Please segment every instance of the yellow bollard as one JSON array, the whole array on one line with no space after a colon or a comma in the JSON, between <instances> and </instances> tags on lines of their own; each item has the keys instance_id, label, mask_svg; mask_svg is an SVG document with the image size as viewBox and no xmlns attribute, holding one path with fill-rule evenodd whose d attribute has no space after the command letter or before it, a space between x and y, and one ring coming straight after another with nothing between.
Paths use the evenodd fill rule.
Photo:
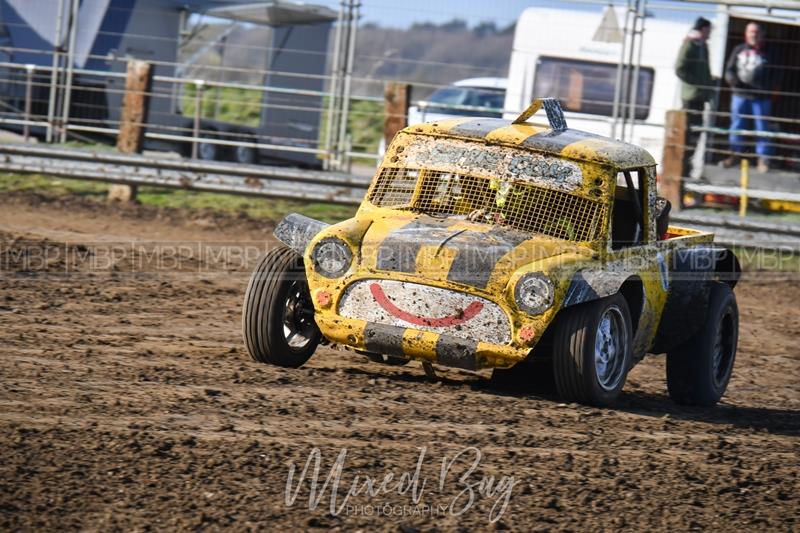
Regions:
<instances>
[{"instance_id":1,"label":"yellow bollard","mask_svg":"<svg viewBox=\"0 0 800 533\"><path fill-rule=\"evenodd\" d=\"M741 158L740 183L740 187L741 189L740 194L739 217L745 217L747 213L747 209L748 199L747 192L749 184L749 162L747 158Z\"/></svg>"}]
</instances>

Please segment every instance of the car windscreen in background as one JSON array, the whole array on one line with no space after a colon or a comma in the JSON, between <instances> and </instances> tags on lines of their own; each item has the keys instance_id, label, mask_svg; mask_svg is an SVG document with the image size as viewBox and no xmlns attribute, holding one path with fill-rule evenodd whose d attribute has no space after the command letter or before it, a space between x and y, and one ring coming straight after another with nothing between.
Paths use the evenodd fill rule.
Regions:
<instances>
[{"instance_id":1,"label":"car windscreen in background","mask_svg":"<svg viewBox=\"0 0 800 533\"><path fill-rule=\"evenodd\" d=\"M564 110L612 117L617 73L617 64L570 59L547 57L540 57L537 63L533 94L540 96L554 97L559 99ZM636 119L643 120L648 118L653 87L654 71L651 67L640 67L638 73L638 84L636 96ZM630 69L626 67L623 71L622 93L620 115L628 116L628 93Z\"/></svg>"},{"instance_id":2,"label":"car windscreen in background","mask_svg":"<svg viewBox=\"0 0 800 533\"><path fill-rule=\"evenodd\" d=\"M501 117L505 95L505 90L465 87L447 87L434 92L427 100L427 111L432 112L444 113L452 115L473 116ZM488 108L479 110L473 108ZM459 106L467 107L462 110Z\"/></svg>"}]
</instances>

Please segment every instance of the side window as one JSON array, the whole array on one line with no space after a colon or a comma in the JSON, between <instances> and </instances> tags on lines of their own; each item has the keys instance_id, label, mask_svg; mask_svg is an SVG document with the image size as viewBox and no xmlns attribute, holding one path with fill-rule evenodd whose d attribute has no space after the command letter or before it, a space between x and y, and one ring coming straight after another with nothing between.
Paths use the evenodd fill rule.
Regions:
<instances>
[{"instance_id":1,"label":"side window","mask_svg":"<svg viewBox=\"0 0 800 533\"><path fill-rule=\"evenodd\" d=\"M641 245L646 241L645 230L646 226L644 217L645 209L645 203L643 182L646 176L645 170L622 171L618 174L613 207L611 232L612 244L612 249L620 249L625 247Z\"/></svg>"}]
</instances>

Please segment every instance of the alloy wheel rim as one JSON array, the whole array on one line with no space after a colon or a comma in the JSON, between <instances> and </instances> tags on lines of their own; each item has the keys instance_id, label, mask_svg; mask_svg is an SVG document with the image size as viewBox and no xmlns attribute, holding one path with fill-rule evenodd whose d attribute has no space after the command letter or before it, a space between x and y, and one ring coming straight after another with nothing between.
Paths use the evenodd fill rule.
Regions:
<instances>
[{"instance_id":1,"label":"alloy wheel rim","mask_svg":"<svg viewBox=\"0 0 800 533\"><path fill-rule=\"evenodd\" d=\"M216 160L216 146L210 143L201 143L198 148L199 154L201 159L206 160Z\"/></svg>"},{"instance_id":2,"label":"alloy wheel rim","mask_svg":"<svg viewBox=\"0 0 800 533\"><path fill-rule=\"evenodd\" d=\"M627 346L627 327L620 309L616 306L606 309L599 321L595 337L594 364L598 383L605 391L611 391L617 388L624 375Z\"/></svg>"},{"instance_id":3,"label":"alloy wheel rim","mask_svg":"<svg viewBox=\"0 0 800 533\"><path fill-rule=\"evenodd\" d=\"M252 147L247 147L237 146L236 149L236 156L237 162L245 164L252 164L255 159L255 153Z\"/></svg>"}]
</instances>

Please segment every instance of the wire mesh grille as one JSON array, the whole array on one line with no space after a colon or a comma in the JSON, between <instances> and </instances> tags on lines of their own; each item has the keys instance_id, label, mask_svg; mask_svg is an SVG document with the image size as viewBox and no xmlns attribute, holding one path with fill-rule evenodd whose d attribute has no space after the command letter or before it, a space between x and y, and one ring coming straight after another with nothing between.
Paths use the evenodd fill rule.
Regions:
<instances>
[{"instance_id":1,"label":"wire mesh grille","mask_svg":"<svg viewBox=\"0 0 800 533\"><path fill-rule=\"evenodd\" d=\"M394 208L410 207L410 205L419 175L419 171L415 170L400 168L383 168L374 186L370 192L369 201L375 205Z\"/></svg>"},{"instance_id":2,"label":"wire mesh grille","mask_svg":"<svg viewBox=\"0 0 800 533\"><path fill-rule=\"evenodd\" d=\"M449 215L462 216L469 220L498 225L505 225L518 229L574 241L591 241L598 237L600 225L605 213L605 205L601 202L588 199L572 194L520 182L500 182L486 178L438 171L396 168L383 168L368 199L377 206L406 209L433 215ZM421 182L416 196L417 183L421 176Z\"/></svg>"}]
</instances>

